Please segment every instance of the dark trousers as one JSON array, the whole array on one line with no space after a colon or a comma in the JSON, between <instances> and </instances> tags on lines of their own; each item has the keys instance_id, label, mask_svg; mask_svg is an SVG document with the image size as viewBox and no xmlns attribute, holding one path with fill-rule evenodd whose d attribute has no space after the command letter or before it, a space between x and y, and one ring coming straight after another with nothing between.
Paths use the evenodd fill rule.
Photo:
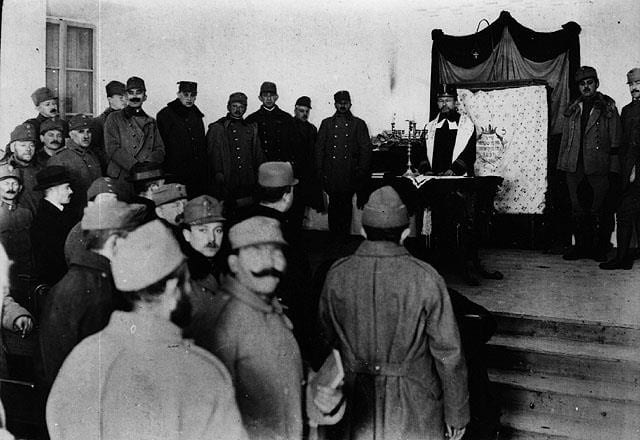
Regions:
<instances>
[{"instance_id":1,"label":"dark trousers","mask_svg":"<svg viewBox=\"0 0 640 440\"><path fill-rule=\"evenodd\" d=\"M566 172L566 179L570 197L572 210L573 215L596 214L601 214L604 202L608 192L609 186L609 179L608 175L585 175L583 164L579 162L576 172ZM582 206L578 193L578 187L585 178L592 190L593 196L591 206L587 209Z\"/></svg>"},{"instance_id":2,"label":"dark trousers","mask_svg":"<svg viewBox=\"0 0 640 440\"><path fill-rule=\"evenodd\" d=\"M347 192L333 192L329 194L328 216L329 230L339 238L345 238L349 236L350 232L352 216L352 199L354 192L351 191Z\"/></svg>"},{"instance_id":3,"label":"dark trousers","mask_svg":"<svg viewBox=\"0 0 640 440\"><path fill-rule=\"evenodd\" d=\"M623 194L621 203L617 211L617 229L616 233L617 239L617 256L618 260L625 260L630 258L629 249L634 230L635 228L637 234L640 234L640 182L634 182L627 188Z\"/></svg>"}]
</instances>

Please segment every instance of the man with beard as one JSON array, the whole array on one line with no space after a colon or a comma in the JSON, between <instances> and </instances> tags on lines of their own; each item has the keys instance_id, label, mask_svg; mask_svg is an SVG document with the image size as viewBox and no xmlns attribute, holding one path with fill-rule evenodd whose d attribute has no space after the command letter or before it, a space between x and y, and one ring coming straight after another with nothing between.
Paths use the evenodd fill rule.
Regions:
<instances>
[{"instance_id":1,"label":"man with beard","mask_svg":"<svg viewBox=\"0 0 640 440\"><path fill-rule=\"evenodd\" d=\"M199 338L199 344L219 357L229 370L237 390L236 397L245 427L253 439L302 439L303 425L303 407L312 424L331 424L340 419L344 410L341 391L321 386L305 389L301 385L305 377L298 346L291 331L292 325L274 294L280 278L287 266L281 247L286 245L277 220L256 215L230 227L228 237L230 251L226 262L229 269L229 274L214 297L215 309L209 319L209 333ZM306 390L306 406L303 398Z\"/></svg>"},{"instance_id":2,"label":"man with beard","mask_svg":"<svg viewBox=\"0 0 640 440\"><path fill-rule=\"evenodd\" d=\"M640 233L640 68L634 68L627 73L627 82L632 98L632 102L623 107L621 114L622 136L620 146L620 163L622 182L622 199L616 211L617 225L616 235L617 239L617 249L615 257L610 261L600 264L599 267L606 270L631 269L633 265L633 259L629 252L629 248L634 228L637 234Z\"/></svg>"},{"instance_id":3,"label":"man with beard","mask_svg":"<svg viewBox=\"0 0 640 440\"><path fill-rule=\"evenodd\" d=\"M112 113L118 110L124 109L126 105L125 92L125 84L115 80L110 82L105 86L108 103L108 107L98 116L93 119L92 124L92 148L98 157L100 161L103 173L106 173L107 159L104 142L104 127L107 117Z\"/></svg>"},{"instance_id":4,"label":"man with beard","mask_svg":"<svg viewBox=\"0 0 640 440\"><path fill-rule=\"evenodd\" d=\"M65 141L64 136L64 132L65 128L60 119L50 119L43 122L40 126L40 140L43 146L41 150L37 151L35 159L38 164L42 166L46 166L50 157L54 156L64 145Z\"/></svg>"},{"instance_id":5,"label":"man with beard","mask_svg":"<svg viewBox=\"0 0 640 440\"><path fill-rule=\"evenodd\" d=\"M20 199L22 205L32 210L35 216L42 194L35 190L37 173L44 167L35 160L35 156L37 133L35 126L30 123L24 123L19 125L12 131L10 141L9 147L11 155L9 156L8 161L11 165L20 171L22 178L22 182L23 190Z\"/></svg>"},{"instance_id":6,"label":"man with beard","mask_svg":"<svg viewBox=\"0 0 640 440\"><path fill-rule=\"evenodd\" d=\"M44 192L44 197L40 202L39 208L31 228L31 235L37 279L40 283L51 286L58 282L67 271L67 267L64 255L64 246L66 238L74 223L74 219L65 208L69 203L73 192L70 186L71 179L65 168L60 166L48 166L37 174L37 183L35 190Z\"/></svg>"},{"instance_id":7,"label":"man with beard","mask_svg":"<svg viewBox=\"0 0 640 440\"><path fill-rule=\"evenodd\" d=\"M247 96L239 91L230 95L227 106L228 112L226 116L211 124L207 133L207 149L209 158L210 172L209 192L219 199L225 201L228 209L241 204L251 204L257 178L257 172L259 165L265 161L265 156L260 144L257 127L243 119L247 105Z\"/></svg>"},{"instance_id":8,"label":"man with beard","mask_svg":"<svg viewBox=\"0 0 640 440\"><path fill-rule=\"evenodd\" d=\"M336 111L334 115L323 120L320 127L315 147L316 168L320 176L323 190L329 195L328 217L330 230L335 237L341 240L346 239L350 234L353 195L364 188L369 178L371 158L373 148L366 123L361 119L354 116L351 112L351 99L348 91L338 91L334 96L334 104Z\"/></svg>"},{"instance_id":9,"label":"man with beard","mask_svg":"<svg viewBox=\"0 0 640 440\"><path fill-rule=\"evenodd\" d=\"M155 120L143 112L142 105L147 98L145 82L140 78L132 77L127 80L126 89L127 105L124 109L116 111L108 116L104 126L105 148L108 161L107 168L107 175L112 178L125 180L134 165L141 162L154 162L163 163L165 156L165 148Z\"/></svg>"},{"instance_id":10,"label":"man with beard","mask_svg":"<svg viewBox=\"0 0 640 440\"><path fill-rule=\"evenodd\" d=\"M189 321L189 273L179 245L168 229L159 221L155 220L140 227L121 240L111 264L115 288L121 291L130 304L130 312L114 311L105 329L81 341L65 360L52 388L47 404L47 424L52 440L76 438L110 438L199 439L204 437L216 439L246 439L234 397L235 392L228 372L214 356L182 339L181 330Z\"/></svg>"},{"instance_id":11,"label":"man with beard","mask_svg":"<svg viewBox=\"0 0 640 440\"><path fill-rule=\"evenodd\" d=\"M87 202L86 193L91 183L101 176L101 169L99 159L90 147L92 139L92 134L91 129L92 119L85 115L80 114L72 117L69 123L69 134L70 138L67 142L65 147L54 156L49 159L48 165L55 165L64 166L70 174L72 181L73 196L71 202L67 208L70 214L74 216L76 221L82 217L82 211Z\"/></svg>"},{"instance_id":12,"label":"man with beard","mask_svg":"<svg viewBox=\"0 0 640 440\"><path fill-rule=\"evenodd\" d=\"M203 194L206 190L207 166L205 133L203 119L204 115L195 104L197 96L197 83L188 81L180 81L176 99L171 102L157 114L158 127L165 146L166 154L164 169L167 173L175 175L178 181L185 183L190 197L194 197Z\"/></svg>"},{"instance_id":13,"label":"man with beard","mask_svg":"<svg viewBox=\"0 0 640 440\"><path fill-rule=\"evenodd\" d=\"M21 180L20 173L11 164L0 164L0 240L9 257L14 263L9 270L11 290L11 295L20 304L31 309L33 305L29 303L29 295L33 287L32 283L33 271L33 258L30 231L33 220L33 213L19 202L19 194L21 190Z\"/></svg>"},{"instance_id":14,"label":"man with beard","mask_svg":"<svg viewBox=\"0 0 640 440\"><path fill-rule=\"evenodd\" d=\"M129 205L123 202L107 198L89 205L84 211L81 226L86 252L74 254L70 262L69 271L47 294L40 323L40 349L44 386L49 390L65 358L78 343L86 337L103 329L107 324L112 311L122 306L121 300L116 293L111 274L110 264L117 252L118 238L126 236L126 232L135 228L139 212L145 208L141 205Z\"/></svg>"},{"instance_id":15,"label":"man with beard","mask_svg":"<svg viewBox=\"0 0 640 440\"><path fill-rule=\"evenodd\" d=\"M60 119L58 105L58 98L51 90L46 87L42 87L37 89L32 93L31 97L38 112L38 115L34 118L29 119L25 122L33 125L36 133L40 133L40 125L47 120L60 120L63 125L63 137L68 133L68 126L66 121ZM39 139L36 139L36 149L39 150L42 146Z\"/></svg>"},{"instance_id":16,"label":"man with beard","mask_svg":"<svg viewBox=\"0 0 640 440\"><path fill-rule=\"evenodd\" d=\"M614 100L608 96L598 92L599 82L595 68L588 66L582 66L577 70L575 77L581 96L568 106L564 114L565 120L559 152L557 169L565 172L571 204L575 245L562 257L566 260L575 260L583 258L591 258L597 261L605 261L611 232L604 224L605 217L603 207L610 187L609 172L619 172L619 152L621 129L620 120ZM590 188L592 194L590 206L584 206L577 189L584 180Z\"/></svg>"},{"instance_id":17,"label":"man with beard","mask_svg":"<svg viewBox=\"0 0 640 440\"><path fill-rule=\"evenodd\" d=\"M173 227L182 223L184 210L187 200L187 193L184 185L177 183L170 183L159 186L157 190L153 191L150 195L151 200L155 203L155 212L158 218L166 222Z\"/></svg>"}]
</instances>

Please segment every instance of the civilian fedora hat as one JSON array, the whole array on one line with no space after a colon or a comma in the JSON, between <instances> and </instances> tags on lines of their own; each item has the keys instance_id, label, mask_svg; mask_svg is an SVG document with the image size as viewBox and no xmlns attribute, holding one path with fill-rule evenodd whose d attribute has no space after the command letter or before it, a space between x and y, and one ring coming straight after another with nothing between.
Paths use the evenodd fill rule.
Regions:
<instances>
[{"instance_id":1,"label":"civilian fedora hat","mask_svg":"<svg viewBox=\"0 0 640 440\"><path fill-rule=\"evenodd\" d=\"M41 191L59 185L66 183L71 183L71 179L65 167L61 166L48 166L36 174L37 185L34 188L34 190Z\"/></svg>"}]
</instances>

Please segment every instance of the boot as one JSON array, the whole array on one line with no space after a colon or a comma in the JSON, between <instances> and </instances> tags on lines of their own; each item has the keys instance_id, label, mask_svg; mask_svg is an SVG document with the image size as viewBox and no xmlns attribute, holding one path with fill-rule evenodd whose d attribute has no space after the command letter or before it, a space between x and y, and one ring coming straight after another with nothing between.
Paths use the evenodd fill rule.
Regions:
<instances>
[{"instance_id":1,"label":"boot","mask_svg":"<svg viewBox=\"0 0 640 440\"><path fill-rule=\"evenodd\" d=\"M619 269L630 270L633 266L633 259L629 254L629 248L633 230L633 223L622 222L618 221L618 225L616 233L617 241L617 245L616 256L611 260L600 264L599 267L604 270L621 270Z\"/></svg>"},{"instance_id":2,"label":"boot","mask_svg":"<svg viewBox=\"0 0 640 440\"><path fill-rule=\"evenodd\" d=\"M575 240L575 245L570 248L563 256L563 260L572 261L588 257L587 248L592 236L589 217L582 214L574 214L572 217L573 229Z\"/></svg>"}]
</instances>

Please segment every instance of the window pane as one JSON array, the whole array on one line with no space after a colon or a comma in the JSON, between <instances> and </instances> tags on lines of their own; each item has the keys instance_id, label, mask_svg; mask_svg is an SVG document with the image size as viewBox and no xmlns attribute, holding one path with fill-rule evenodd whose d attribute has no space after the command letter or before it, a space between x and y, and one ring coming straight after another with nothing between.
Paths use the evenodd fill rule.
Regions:
<instances>
[{"instance_id":1,"label":"window pane","mask_svg":"<svg viewBox=\"0 0 640 440\"><path fill-rule=\"evenodd\" d=\"M46 86L54 92L57 96L59 92L58 90L59 86L59 69L54 69L46 68Z\"/></svg>"},{"instance_id":2,"label":"window pane","mask_svg":"<svg viewBox=\"0 0 640 440\"><path fill-rule=\"evenodd\" d=\"M67 95L65 101L65 113L79 113L92 114L93 104L93 72L81 72L67 71Z\"/></svg>"},{"instance_id":3,"label":"window pane","mask_svg":"<svg viewBox=\"0 0 640 440\"><path fill-rule=\"evenodd\" d=\"M68 26L67 31L67 67L72 68L93 69L93 30L91 29Z\"/></svg>"},{"instance_id":4,"label":"window pane","mask_svg":"<svg viewBox=\"0 0 640 440\"><path fill-rule=\"evenodd\" d=\"M59 67L59 31L60 25L53 23L46 23L46 66L55 67Z\"/></svg>"}]
</instances>

